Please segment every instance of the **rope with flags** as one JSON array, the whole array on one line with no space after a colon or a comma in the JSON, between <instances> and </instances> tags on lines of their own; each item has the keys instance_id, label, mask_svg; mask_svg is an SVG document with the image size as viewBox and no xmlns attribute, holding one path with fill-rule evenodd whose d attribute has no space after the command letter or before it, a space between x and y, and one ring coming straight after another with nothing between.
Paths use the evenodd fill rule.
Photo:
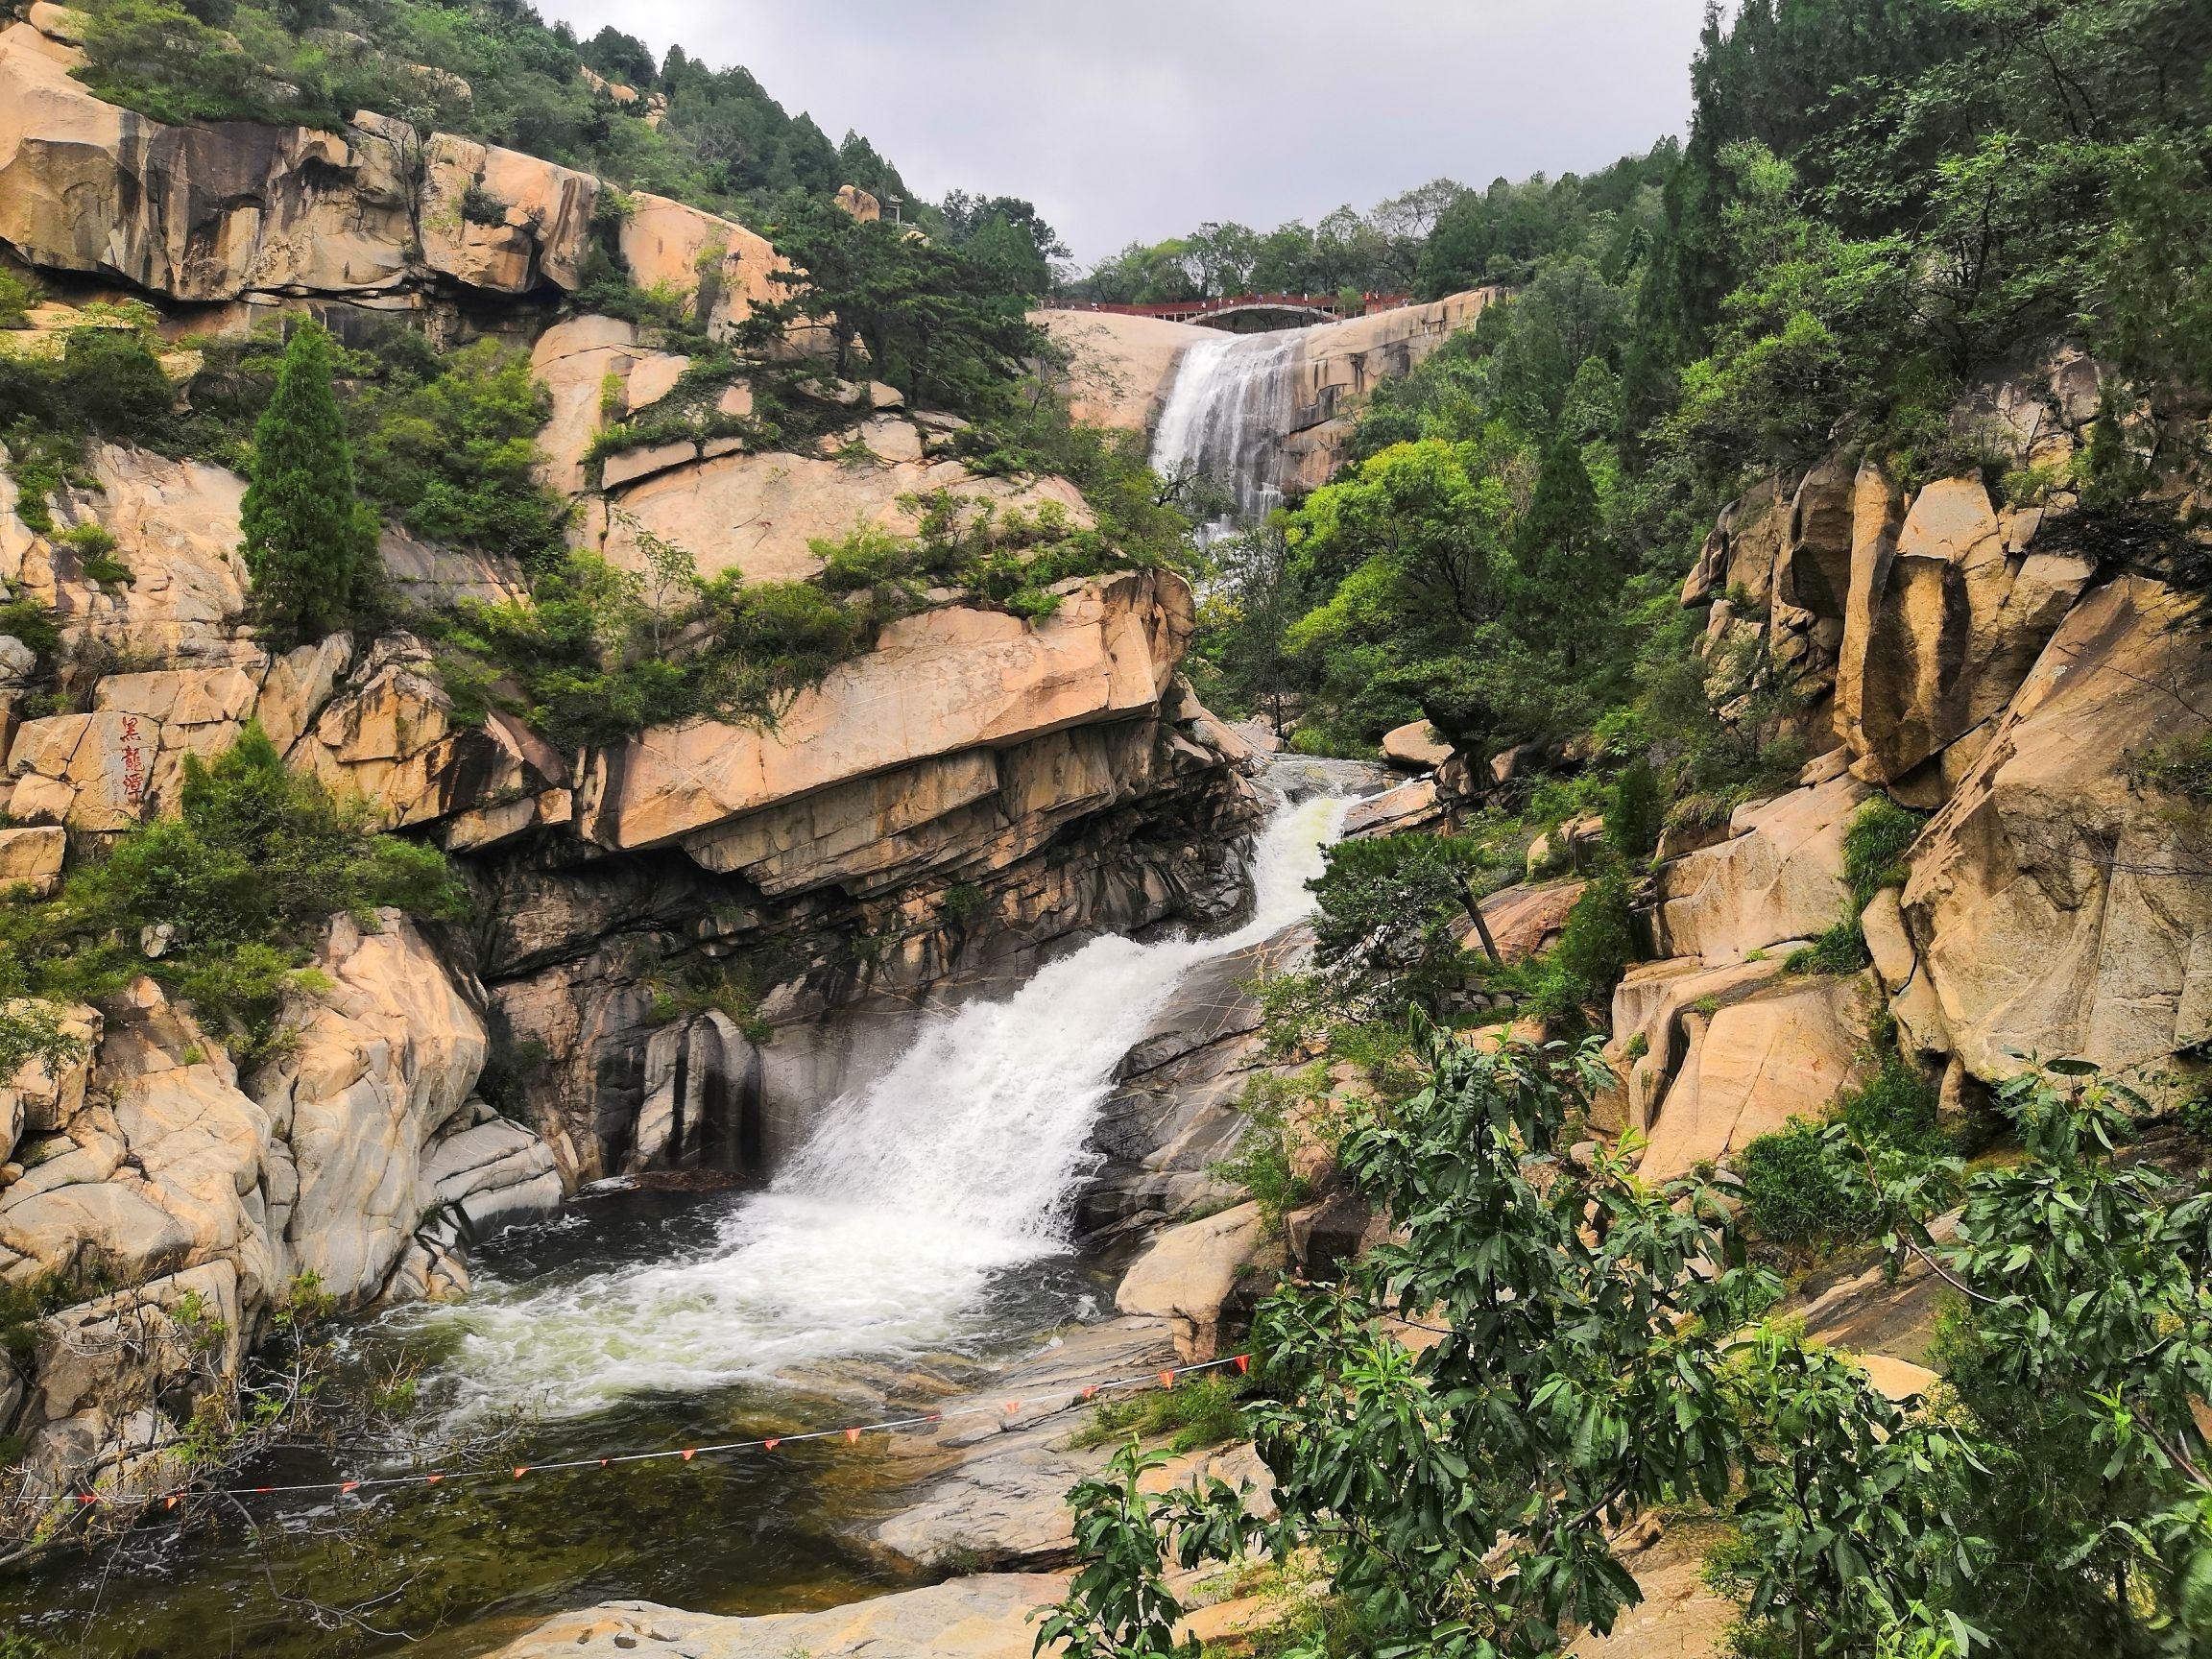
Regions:
<instances>
[{"instance_id":1,"label":"rope with flags","mask_svg":"<svg viewBox=\"0 0 2212 1659\"><path fill-rule=\"evenodd\" d=\"M1082 1385L1063 1400L1055 1393L1052 1404L1020 1400L913 1415L867 1424L691 1446L617 1453L493 1468L420 1471L402 1475L372 1476L320 1481L228 1487L186 1486L150 1497L82 1490L70 1494L82 1508L103 1503L173 1509L187 1497L240 1498L281 1495L326 1494L341 1498L373 1490L518 1481L533 1476L672 1460L686 1461L750 1451L773 1452L785 1445L838 1439L856 1445L864 1434L906 1432L961 1418L984 1416L1017 1417L1026 1403L1042 1406L1041 1416L1089 1402L1107 1392L1148 1384L1170 1390L1184 1377L1232 1366L1240 1374L1248 1374L1251 1356L1245 1354L1138 1375L1107 1379Z\"/></svg>"}]
</instances>

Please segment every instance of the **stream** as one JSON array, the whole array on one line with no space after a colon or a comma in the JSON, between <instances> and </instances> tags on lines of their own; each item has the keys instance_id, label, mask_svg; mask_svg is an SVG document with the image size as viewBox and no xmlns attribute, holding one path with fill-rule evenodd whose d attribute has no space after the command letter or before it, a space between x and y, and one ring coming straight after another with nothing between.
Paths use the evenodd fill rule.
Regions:
<instances>
[{"instance_id":1,"label":"stream","mask_svg":"<svg viewBox=\"0 0 2212 1659\"><path fill-rule=\"evenodd\" d=\"M972 1002L923 1029L886 1073L824 1109L807 1142L766 1190L701 1195L644 1190L588 1197L550 1220L507 1232L479 1251L468 1301L400 1309L351 1327L342 1337L348 1363L419 1366L419 1410L458 1437L520 1418L528 1427L496 1460L529 1464L839 1426L873 1415L884 1399L923 1399L981 1363L1028 1351L1046 1331L1110 1310L1112 1285L1070 1247L1072 1202L1098 1160L1088 1142L1115 1069L1194 966L1264 939L1298 919L1351 797L1323 792L1280 807L1256 844L1252 918L1232 932L1147 940L1101 936L1048 966L1001 1002ZM910 1472L830 1439L753 1454L534 1475L527 1480L247 1499L219 1526L181 1539L143 1534L128 1552L0 1578L0 1631L23 1630L61 1655L480 1654L565 1607L637 1598L709 1612L755 1613L831 1605L905 1583L901 1572L856 1541L856 1523L895 1511ZM359 1475L342 1450L276 1456L248 1478L274 1486ZM1288 761L1294 795L1333 785Z\"/></svg>"}]
</instances>

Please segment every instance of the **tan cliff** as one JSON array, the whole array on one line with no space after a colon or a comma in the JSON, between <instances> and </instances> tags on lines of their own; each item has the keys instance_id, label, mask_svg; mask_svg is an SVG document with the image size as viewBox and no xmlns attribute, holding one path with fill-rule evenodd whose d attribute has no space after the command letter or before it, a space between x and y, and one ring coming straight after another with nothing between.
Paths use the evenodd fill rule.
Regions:
<instances>
[{"instance_id":1,"label":"tan cliff","mask_svg":"<svg viewBox=\"0 0 2212 1659\"><path fill-rule=\"evenodd\" d=\"M1886 1012L1905 1051L1937 1069L1948 1113L2037 1058L2081 1058L2160 1093L2212 1031L2212 833L2202 817L2146 779L2140 763L2158 744L2202 736L2212 668L2193 602L2148 576L2101 568L2083 548L2067 466L2099 407L2098 372L2080 352L2061 347L2025 373L1983 389L1958 416L1985 444L2058 479L2029 501L2000 503L1981 476L1939 478L1911 493L1840 458L1754 490L1724 512L1682 597L1706 613L1707 694L1723 718L1750 717L1753 690L1783 685L1795 699L1780 732L1814 753L1795 790L1743 805L1659 866L1649 925L1659 958L1633 969L1615 996L1610 1054L1623 1080L1623 1117L1651 1137L1644 1173L1672 1176L1801 1116L1817 1117L1866 1062L1875 1020ZM1855 817L1880 797L1929 816L1910 847L1904 886L1883 890L1859 916L1844 878L1844 836ZM1872 964L1844 978L1787 973L1789 953L1842 919L1859 923Z\"/></svg>"}]
</instances>

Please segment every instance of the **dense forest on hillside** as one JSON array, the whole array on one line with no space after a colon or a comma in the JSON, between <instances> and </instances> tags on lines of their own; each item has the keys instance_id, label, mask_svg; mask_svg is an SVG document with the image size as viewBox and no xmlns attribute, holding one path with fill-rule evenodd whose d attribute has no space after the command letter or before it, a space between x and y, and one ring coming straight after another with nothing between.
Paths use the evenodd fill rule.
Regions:
<instances>
[{"instance_id":1,"label":"dense forest on hillside","mask_svg":"<svg viewBox=\"0 0 2212 1659\"><path fill-rule=\"evenodd\" d=\"M1699 620L1671 602L1718 508L1752 479L1841 446L1875 458L1906 484L1983 463L1975 432L1954 425L1951 410L1975 377L2063 333L2109 358L2141 400L2094 463L2109 555L2169 565L2171 537L2123 526L2117 503L2145 476L2196 464L2212 340L2203 272L2212 246L2203 20L2178 0L2093 5L1867 3L1757 6L1706 31L1692 139L1596 176L1465 194L1441 210L1421 256L1453 281L1507 278L1519 291L1404 381L1381 387L1352 444L1353 467L1274 526L1231 549L1218 651L1220 700L1241 708L1298 703L1306 744L1352 753L1420 714L1459 743L1487 752L1595 731L1616 755L1655 743L1675 770L1673 795L1717 812L1791 760L1767 742L1780 702L1722 732L1705 708L1689 648Z\"/></svg>"},{"instance_id":2,"label":"dense forest on hillside","mask_svg":"<svg viewBox=\"0 0 2212 1659\"><path fill-rule=\"evenodd\" d=\"M1555 181L1540 176L1516 183L1500 179L1480 192L1443 177L1385 201L1364 213L1346 204L1309 226L1295 220L1264 233L1238 223L1209 222L1185 235L1153 244L1133 244L1066 285L1071 297L1112 303L1153 303L1251 293L1410 292L1429 300L1482 284L1525 282L1542 255L1588 234L1593 219L1652 220L1658 211L1658 191L1679 161L1680 145L1668 139L1645 156L1628 157L1586 178L1570 174Z\"/></svg>"}]
</instances>

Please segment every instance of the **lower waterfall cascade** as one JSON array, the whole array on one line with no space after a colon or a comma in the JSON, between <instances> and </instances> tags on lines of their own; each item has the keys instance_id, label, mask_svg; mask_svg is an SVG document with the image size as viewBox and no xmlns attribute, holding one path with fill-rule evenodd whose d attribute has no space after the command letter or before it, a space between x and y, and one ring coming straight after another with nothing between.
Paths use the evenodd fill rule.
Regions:
<instances>
[{"instance_id":1,"label":"lower waterfall cascade","mask_svg":"<svg viewBox=\"0 0 2212 1659\"><path fill-rule=\"evenodd\" d=\"M515 1407L555 1418L590 1412L628 1393L701 1390L845 1358L913 1355L984 1336L977 1309L996 1276L1068 1250L1070 1209L1080 1180L1097 1161L1087 1142L1115 1068L1191 967L1263 940L1307 913L1323 849L1335 836L1350 798L1330 795L1281 807L1259 838L1253 862L1254 912L1246 925L1225 935L1147 942L1102 936L1044 969L1007 999L968 1004L924 1030L885 1074L830 1105L798 1154L767 1190L739 1201L703 1248L551 1284L486 1285L467 1302L406 1310L397 1317L439 1336L451 1356L436 1382L460 1418Z\"/></svg>"}]
</instances>

